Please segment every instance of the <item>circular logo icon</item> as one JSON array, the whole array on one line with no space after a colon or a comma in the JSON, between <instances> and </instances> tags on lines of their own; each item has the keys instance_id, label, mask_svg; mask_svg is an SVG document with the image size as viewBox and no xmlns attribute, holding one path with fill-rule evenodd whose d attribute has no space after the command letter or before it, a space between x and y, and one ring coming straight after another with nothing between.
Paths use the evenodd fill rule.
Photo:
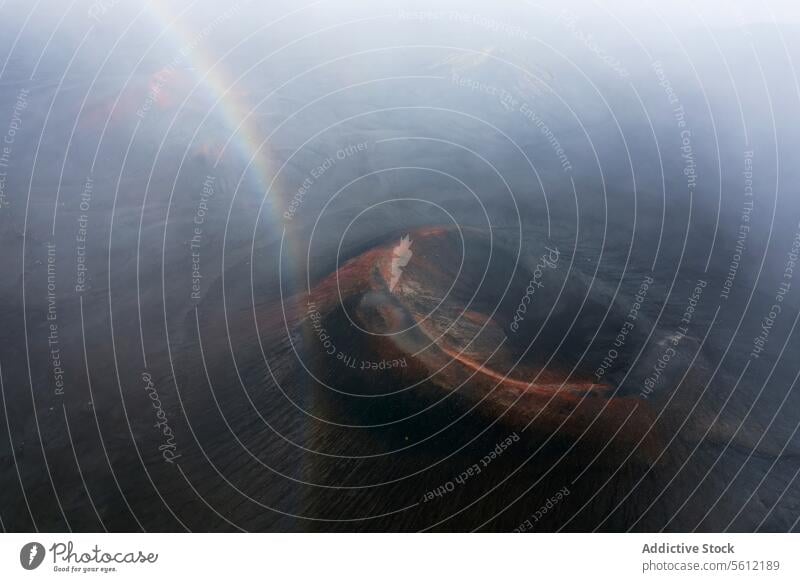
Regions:
<instances>
[{"instance_id":1,"label":"circular logo icon","mask_svg":"<svg viewBox=\"0 0 800 582\"><path fill-rule=\"evenodd\" d=\"M20 562L23 568L27 570L33 570L40 566L45 557L45 549L43 545L37 542L30 542L23 546L20 552Z\"/></svg>"}]
</instances>

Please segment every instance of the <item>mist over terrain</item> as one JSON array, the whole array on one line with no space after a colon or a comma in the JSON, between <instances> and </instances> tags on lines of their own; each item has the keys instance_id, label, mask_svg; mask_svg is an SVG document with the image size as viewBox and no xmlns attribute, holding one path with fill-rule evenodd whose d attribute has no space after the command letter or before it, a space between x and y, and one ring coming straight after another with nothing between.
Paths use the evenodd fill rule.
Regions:
<instances>
[{"instance_id":1,"label":"mist over terrain","mask_svg":"<svg viewBox=\"0 0 800 582\"><path fill-rule=\"evenodd\" d=\"M800 316L800 149L799 10L792 2L471 2L301 1L17 2L0 6L0 515L5 531L797 531L800 518L800 407L797 323Z\"/></svg>"}]
</instances>

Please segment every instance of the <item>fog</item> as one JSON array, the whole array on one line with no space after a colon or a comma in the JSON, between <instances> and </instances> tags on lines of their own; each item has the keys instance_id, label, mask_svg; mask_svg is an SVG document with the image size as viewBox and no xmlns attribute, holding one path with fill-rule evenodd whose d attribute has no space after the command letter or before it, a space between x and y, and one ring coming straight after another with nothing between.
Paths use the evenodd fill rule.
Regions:
<instances>
[{"instance_id":1,"label":"fog","mask_svg":"<svg viewBox=\"0 0 800 582\"><path fill-rule=\"evenodd\" d=\"M800 241L798 78L800 7L789 1L436 2L340 1L298 2L5 2L0 9L0 305L0 367L4 416L0 422L0 518L13 530L487 530L512 531L563 486L573 493L537 527L542 530L796 531L800 514L796 352L800 289L794 276ZM426 497L510 437L512 443L484 475L434 504Z\"/></svg>"}]
</instances>

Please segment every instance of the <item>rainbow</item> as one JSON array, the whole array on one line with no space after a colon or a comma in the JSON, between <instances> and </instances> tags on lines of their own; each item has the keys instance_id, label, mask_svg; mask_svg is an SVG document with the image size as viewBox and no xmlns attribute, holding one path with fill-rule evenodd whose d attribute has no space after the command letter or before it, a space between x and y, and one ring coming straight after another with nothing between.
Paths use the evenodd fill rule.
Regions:
<instances>
[{"instance_id":1,"label":"rainbow","mask_svg":"<svg viewBox=\"0 0 800 582\"><path fill-rule=\"evenodd\" d=\"M223 11L213 20L200 29L188 27L182 18L195 3L191 4L178 13L173 12L164 2L151 3L149 8L154 19L159 27L168 31L176 46L176 57L162 70L173 71L188 68L192 71L197 84L192 90L193 94L200 85L211 95L213 102L206 119L215 111L230 134L214 161L215 169L229 146L233 147L243 161L247 164L240 181L247 175L253 175L260 187L266 189L273 181L274 172L264 151L267 142L258 130L256 124L248 122L252 114L252 106L231 89L240 81L228 74L220 64L220 57L209 52L205 47L205 40L243 10L253 0L241 0ZM276 221L282 213L281 202L277 196L269 196L269 192L265 191L265 201L269 206L269 219Z\"/></svg>"}]
</instances>

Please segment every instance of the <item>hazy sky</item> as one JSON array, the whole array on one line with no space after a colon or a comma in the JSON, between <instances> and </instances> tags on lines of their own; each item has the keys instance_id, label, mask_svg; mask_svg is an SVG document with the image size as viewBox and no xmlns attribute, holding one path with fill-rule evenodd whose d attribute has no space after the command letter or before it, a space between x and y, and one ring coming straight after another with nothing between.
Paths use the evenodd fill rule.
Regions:
<instances>
[{"instance_id":1,"label":"hazy sky","mask_svg":"<svg viewBox=\"0 0 800 582\"><path fill-rule=\"evenodd\" d=\"M556 10L568 9L579 15L608 10L623 20L641 23L642 18L648 15L656 21L659 15L669 22L670 26L695 26L704 21L711 26L731 26L761 22L770 22L774 20L786 23L800 23L800 3L795 0L607 0L600 2L593 0L561 0L557 2L549 0L529 0L528 4Z\"/></svg>"}]
</instances>

